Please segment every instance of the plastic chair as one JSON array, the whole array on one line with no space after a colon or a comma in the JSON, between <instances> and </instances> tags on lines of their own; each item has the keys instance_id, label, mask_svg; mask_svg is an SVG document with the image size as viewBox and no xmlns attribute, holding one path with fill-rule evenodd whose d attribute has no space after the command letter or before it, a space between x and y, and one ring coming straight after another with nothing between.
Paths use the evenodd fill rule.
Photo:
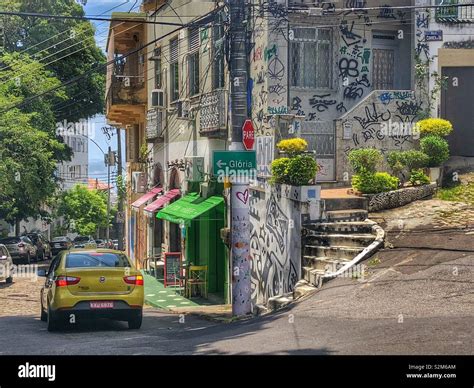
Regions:
<instances>
[{"instance_id":1,"label":"plastic chair","mask_svg":"<svg viewBox=\"0 0 474 388\"><path fill-rule=\"evenodd\" d=\"M208 294L207 287L207 276L208 266L190 266L187 273L185 287L185 292L187 299L192 297L193 286L199 288L201 292L201 296L207 299Z\"/></svg>"}]
</instances>

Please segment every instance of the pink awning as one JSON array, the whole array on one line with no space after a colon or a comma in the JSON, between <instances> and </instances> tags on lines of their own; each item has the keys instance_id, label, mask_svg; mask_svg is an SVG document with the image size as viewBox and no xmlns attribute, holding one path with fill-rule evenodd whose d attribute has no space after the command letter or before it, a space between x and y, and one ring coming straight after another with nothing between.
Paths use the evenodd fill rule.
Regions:
<instances>
[{"instance_id":1,"label":"pink awning","mask_svg":"<svg viewBox=\"0 0 474 388\"><path fill-rule=\"evenodd\" d=\"M168 192L162 196L158 197L156 201L155 201L144 209L147 212L154 213L161 209L166 205L181 195L181 194L180 190L176 189Z\"/></svg>"},{"instance_id":2,"label":"pink awning","mask_svg":"<svg viewBox=\"0 0 474 388\"><path fill-rule=\"evenodd\" d=\"M139 208L145 204L149 201L153 199L164 190L161 188L154 188L149 192L133 203L131 206L135 208Z\"/></svg>"}]
</instances>

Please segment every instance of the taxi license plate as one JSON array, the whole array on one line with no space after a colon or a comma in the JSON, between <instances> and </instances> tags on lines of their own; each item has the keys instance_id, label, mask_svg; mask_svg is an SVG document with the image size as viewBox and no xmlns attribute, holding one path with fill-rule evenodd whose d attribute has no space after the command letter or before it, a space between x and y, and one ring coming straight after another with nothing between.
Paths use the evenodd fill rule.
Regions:
<instances>
[{"instance_id":1,"label":"taxi license plate","mask_svg":"<svg viewBox=\"0 0 474 388\"><path fill-rule=\"evenodd\" d=\"M93 309L113 309L114 305L114 303L112 302L90 302L90 308Z\"/></svg>"}]
</instances>

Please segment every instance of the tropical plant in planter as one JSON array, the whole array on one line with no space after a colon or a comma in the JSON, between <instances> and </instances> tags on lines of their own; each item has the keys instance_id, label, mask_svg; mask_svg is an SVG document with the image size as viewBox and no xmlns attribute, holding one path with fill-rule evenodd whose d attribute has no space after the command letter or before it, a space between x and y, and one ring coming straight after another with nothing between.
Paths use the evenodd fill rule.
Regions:
<instances>
[{"instance_id":1,"label":"tropical plant in planter","mask_svg":"<svg viewBox=\"0 0 474 388\"><path fill-rule=\"evenodd\" d=\"M400 179L402 184L410 177L412 172L419 169L426 168L429 163L429 157L424 153L420 151L414 150L407 151L394 151L390 152L387 156L387 162L391 169L392 173Z\"/></svg>"},{"instance_id":2,"label":"tropical plant in planter","mask_svg":"<svg viewBox=\"0 0 474 388\"><path fill-rule=\"evenodd\" d=\"M281 153L288 155L288 157L279 158L273 161L271 167L272 174L271 183L276 184L286 184L294 186L302 186L307 185L313 180L314 180L318 171L318 166L313 156L309 154L306 154L308 146L307 142L304 139L298 138L282 140L277 146Z\"/></svg>"},{"instance_id":3,"label":"tropical plant in planter","mask_svg":"<svg viewBox=\"0 0 474 388\"><path fill-rule=\"evenodd\" d=\"M370 148L360 149L351 151L349 155L349 161L354 172L356 172L352 179L352 187L357 191L363 194L375 194L395 190L399 187L400 180L396 177L392 176L385 172L377 172L376 170L378 165L383 159L383 155L379 150Z\"/></svg>"},{"instance_id":4,"label":"tropical plant in planter","mask_svg":"<svg viewBox=\"0 0 474 388\"><path fill-rule=\"evenodd\" d=\"M421 139L420 144L421 149L429 158L428 163L429 171L428 171L431 181L439 181L441 177L441 166L448 160L450 155L449 146L448 142L444 139L440 137L435 135L431 135Z\"/></svg>"}]
</instances>

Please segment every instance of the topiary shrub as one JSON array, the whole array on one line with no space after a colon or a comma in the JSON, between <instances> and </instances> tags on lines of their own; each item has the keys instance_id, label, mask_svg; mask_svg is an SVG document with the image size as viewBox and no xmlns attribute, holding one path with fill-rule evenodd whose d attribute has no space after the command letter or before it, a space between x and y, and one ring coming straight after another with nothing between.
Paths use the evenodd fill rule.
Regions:
<instances>
[{"instance_id":1,"label":"topiary shrub","mask_svg":"<svg viewBox=\"0 0 474 388\"><path fill-rule=\"evenodd\" d=\"M286 171L286 183L295 186L301 186L306 185L315 178L318 171L318 166L313 156L307 155L299 155L295 157L290 159Z\"/></svg>"},{"instance_id":2,"label":"topiary shrub","mask_svg":"<svg viewBox=\"0 0 474 388\"><path fill-rule=\"evenodd\" d=\"M417 123L417 128L419 131L421 136L424 137L433 135L437 136L444 137L448 136L453 130L453 126L452 126L451 122L443 119L435 118L427 118L429 119L422 120Z\"/></svg>"},{"instance_id":3,"label":"topiary shrub","mask_svg":"<svg viewBox=\"0 0 474 388\"><path fill-rule=\"evenodd\" d=\"M349 161L353 169L356 174L362 173L364 171L375 173L377 167L383 160L382 154L379 150L371 148L362 148L354 150L349 153Z\"/></svg>"},{"instance_id":4,"label":"topiary shrub","mask_svg":"<svg viewBox=\"0 0 474 388\"><path fill-rule=\"evenodd\" d=\"M380 172L374 173L366 171L363 171L359 174L353 176L352 181L352 187L359 192L365 194L375 194L379 193L386 192L398 189L400 183L399 179L389 174L384 172Z\"/></svg>"},{"instance_id":5,"label":"topiary shrub","mask_svg":"<svg viewBox=\"0 0 474 388\"><path fill-rule=\"evenodd\" d=\"M314 156L306 154L304 154L308 147L306 140L299 138L285 139L278 143L277 146L281 152L290 156L274 160L271 165L272 177L269 183L276 184L287 184L295 186L301 186L306 185L315 178L319 168Z\"/></svg>"},{"instance_id":6,"label":"topiary shrub","mask_svg":"<svg viewBox=\"0 0 474 388\"><path fill-rule=\"evenodd\" d=\"M273 184L277 183L282 184L280 183L285 183L287 172L288 167L290 160L290 158L280 158L274 160L271 165L271 169L272 177L270 181Z\"/></svg>"},{"instance_id":7,"label":"topiary shrub","mask_svg":"<svg viewBox=\"0 0 474 388\"><path fill-rule=\"evenodd\" d=\"M449 149L449 145L447 141L441 137L432 135L433 136L428 136L421 139L420 144L421 149L429 158L428 163L428 167L438 167L448 160L450 155Z\"/></svg>"},{"instance_id":8,"label":"topiary shrub","mask_svg":"<svg viewBox=\"0 0 474 388\"><path fill-rule=\"evenodd\" d=\"M287 139L280 141L277 145L277 147L282 153L287 154L291 157L304 153L308 149L308 144L306 140L301 138L293 138L291 139Z\"/></svg>"},{"instance_id":9,"label":"topiary shrub","mask_svg":"<svg viewBox=\"0 0 474 388\"><path fill-rule=\"evenodd\" d=\"M409 181L414 186L419 186L423 185L430 184L430 178L424 173L422 169L412 170Z\"/></svg>"},{"instance_id":10,"label":"topiary shrub","mask_svg":"<svg viewBox=\"0 0 474 388\"><path fill-rule=\"evenodd\" d=\"M402 157L403 163L409 171L410 171L427 167L429 163L429 159L428 155L421 151L415 150L410 150L402 152Z\"/></svg>"}]
</instances>

